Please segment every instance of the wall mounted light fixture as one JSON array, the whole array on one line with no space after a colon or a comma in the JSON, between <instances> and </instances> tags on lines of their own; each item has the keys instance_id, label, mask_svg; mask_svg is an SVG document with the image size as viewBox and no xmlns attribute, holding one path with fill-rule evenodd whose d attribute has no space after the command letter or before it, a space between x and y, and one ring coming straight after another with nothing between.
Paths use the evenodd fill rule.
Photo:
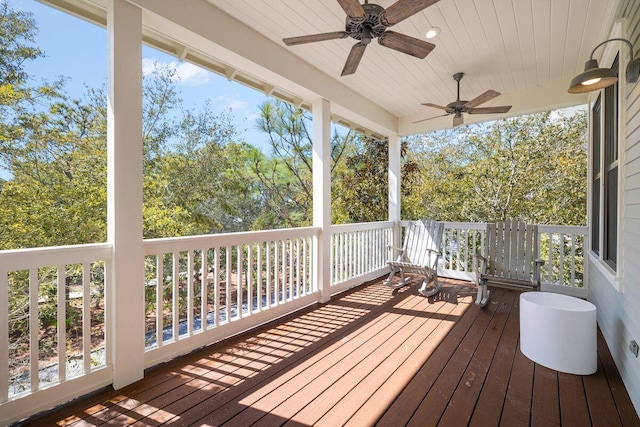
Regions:
<instances>
[{"instance_id":1,"label":"wall mounted light fixture","mask_svg":"<svg viewBox=\"0 0 640 427\"><path fill-rule=\"evenodd\" d=\"M599 68L597 60L593 58L595 51L601 46L609 42L616 41L621 41L626 43L630 49L630 60L626 68L626 83L636 83L640 76L640 58L634 59L633 50L633 46L629 40L621 38L612 38L597 45L592 52L590 58L585 64L585 71L572 79L568 92L571 93L584 93L604 88L612 85L616 83L618 78L610 68Z\"/></svg>"}]
</instances>

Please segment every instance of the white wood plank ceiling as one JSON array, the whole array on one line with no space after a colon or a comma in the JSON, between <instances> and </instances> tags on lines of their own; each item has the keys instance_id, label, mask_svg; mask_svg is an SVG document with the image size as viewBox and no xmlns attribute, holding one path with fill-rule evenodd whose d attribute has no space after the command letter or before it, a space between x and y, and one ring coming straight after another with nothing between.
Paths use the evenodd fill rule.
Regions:
<instances>
[{"instance_id":1,"label":"white wood plank ceiling","mask_svg":"<svg viewBox=\"0 0 640 427\"><path fill-rule=\"evenodd\" d=\"M464 71L465 76L461 83L461 98L469 100L490 88L503 94L482 106L514 105L509 115L513 115L584 102L586 98L565 93L570 79L581 71L593 48L608 37L619 0L442 0L393 27L393 31L423 39L427 28L438 27L441 31L435 39L429 40L437 46L425 59L420 60L373 43L368 46L356 74L340 77L343 65L355 40L349 38L287 47L282 42L282 38L310 34L343 30L345 15L337 0L207 0L212 4L340 83L349 87L397 117L400 133L411 133L451 126L451 117L413 124L418 120L438 115L443 112L420 105L427 102L443 105L456 100L456 85L451 75ZM494 118L499 116L465 115L465 122ZM395 0L371 0L385 8L393 4Z\"/></svg>"},{"instance_id":2,"label":"white wood plank ceiling","mask_svg":"<svg viewBox=\"0 0 640 427\"><path fill-rule=\"evenodd\" d=\"M341 71L355 40L348 38L287 47L281 40L288 37L344 30L345 14L337 0L126 0L142 8L144 41L182 59L195 63L264 92L307 107L318 96L330 100L335 117L355 128L381 135L392 134L406 135L453 126L451 116L422 121L444 113L421 103L444 105L456 100L456 84L451 75L458 72L465 72L461 85L461 99L470 100L490 89L502 94L481 106L513 105L508 114L464 115L465 124L585 103L588 95L571 95L566 92L572 77L581 72L593 48L610 37L620 3L639 0L441 0L390 29L415 38L423 38L428 28L437 27L441 30L437 38L429 40L437 46L425 59L418 59L384 47L374 41L367 48L355 74L341 77ZM107 0L39 0L102 25L106 22ZM612 51L619 50L628 55L622 44L610 43L595 52L598 60L604 53L609 61ZM386 9L396 0L370 0ZM623 22L620 35L626 36Z\"/></svg>"}]
</instances>

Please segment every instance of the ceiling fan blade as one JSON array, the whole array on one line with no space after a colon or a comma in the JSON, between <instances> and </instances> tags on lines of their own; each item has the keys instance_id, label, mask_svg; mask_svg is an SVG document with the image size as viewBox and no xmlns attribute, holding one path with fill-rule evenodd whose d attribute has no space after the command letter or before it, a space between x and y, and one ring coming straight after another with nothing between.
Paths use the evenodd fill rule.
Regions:
<instances>
[{"instance_id":1,"label":"ceiling fan blade","mask_svg":"<svg viewBox=\"0 0 640 427\"><path fill-rule=\"evenodd\" d=\"M455 115L453 118L453 126L456 127L463 124L464 123L464 119L462 114L458 114L460 115Z\"/></svg>"},{"instance_id":2,"label":"ceiling fan blade","mask_svg":"<svg viewBox=\"0 0 640 427\"><path fill-rule=\"evenodd\" d=\"M412 37L399 33L391 31L385 31L378 39L379 44L395 50L418 58L423 59L435 48L434 44Z\"/></svg>"},{"instance_id":3,"label":"ceiling fan blade","mask_svg":"<svg viewBox=\"0 0 640 427\"><path fill-rule=\"evenodd\" d=\"M333 32L316 34L284 38L283 41L287 46L290 46L308 43L329 40L346 38L349 34L344 31L336 31L338 32Z\"/></svg>"},{"instance_id":4,"label":"ceiling fan blade","mask_svg":"<svg viewBox=\"0 0 640 427\"><path fill-rule=\"evenodd\" d=\"M440 0L399 0L380 13L379 19L382 24L387 27L394 25L411 16L434 4Z\"/></svg>"},{"instance_id":5,"label":"ceiling fan blade","mask_svg":"<svg viewBox=\"0 0 640 427\"><path fill-rule=\"evenodd\" d=\"M483 114L502 113L506 113L510 110L512 106L497 106L493 107L489 107L473 108L466 111L470 114Z\"/></svg>"},{"instance_id":6,"label":"ceiling fan blade","mask_svg":"<svg viewBox=\"0 0 640 427\"><path fill-rule=\"evenodd\" d=\"M450 115L450 113L446 113L446 114L435 116L429 118L423 119L413 122L413 124L419 123L422 122L427 121L438 118L443 117Z\"/></svg>"},{"instance_id":7,"label":"ceiling fan blade","mask_svg":"<svg viewBox=\"0 0 640 427\"><path fill-rule=\"evenodd\" d=\"M341 74L343 76L353 74L356 70L363 55L367 45L360 42L353 46L347 59L344 67Z\"/></svg>"},{"instance_id":8,"label":"ceiling fan blade","mask_svg":"<svg viewBox=\"0 0 640 427\"><path fill-rule=\"evenodd\" d=\"M337 0L340 5L349 18L353 20L365 20L366 14L362 6L358 0Z\"/></svg>"},{"instance_id":9,"label":"ceiling fan blade","mask_svg":"<svg viewBox=\"0 0 640 427\"><path fill-rule=\"evenodd\" d=\"M466 108L473 108L496 97L500 95L500 93L496 91L492 90L489 90L464 104L465 109Z\"/></svg>"},{"instance_id":10,"label":"ceiling fan blade","mask_svg":"<svg viewBox=\"0 0 640 427\"><path fill-rule=\"evenodd\" d=\"M447 111L448 114L450 114L454 113L454 110L452 108L448 108L448 107L430 103L423 103L422 105Z\"/></svg>"}]
</instances>

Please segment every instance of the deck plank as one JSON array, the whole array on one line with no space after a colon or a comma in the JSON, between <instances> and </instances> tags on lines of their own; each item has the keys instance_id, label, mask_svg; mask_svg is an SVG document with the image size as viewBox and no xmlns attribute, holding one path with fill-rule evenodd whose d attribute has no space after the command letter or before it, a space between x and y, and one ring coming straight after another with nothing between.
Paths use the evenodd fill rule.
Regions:
<instances>
[{"instance_id":1,"label":"deck plank","mask_svg":"<svg viewBox=\"0 0 640 427\"><path fill-rule=\"evenodd\" d=\"M378 422L378 426L406 425L423 399L425 394L433 385L464 337L483 311L473 304L467 310L465 314L456 324L436 350L423 365L416 375L412 378L399 396L386 408L384 413ZM357 415L350 419L347 425L352 426L362 425Z\"/></svg>"},{"instance_id":2,"label":"deck plank","mask_svg":"<svg viewBox=\"0 0 640 427\"><path fill-rule=\"evenodd\" d=\"M495 426L499 425L500 419L506 396L509 379L513 365L519 337L519 312L518 310L519 298L514 298L514 302L509 312L508 318L489 369L485 383L480 393L471 419L469 425L473 427Z\"/></svg>"},{"instance_id":3,"label":"deck plank","mask_svg":"<svg viewBox=\"0 0 640 427\"><path fill-rule=\"evenodd\" d=\"M346 374L341 377L314 398L284 426L294 425L298 423L316 424L320 418L335 411L334 407L342 401L347 402L353 407L358 404L351 399L347 399L346 395L352 392L362 382L367 382L367 390L362 390L371 393L371 387L378 387L384 383L383 379L392 370L406 362L407 357L414 353L428 337L441 325L443 310L451 311L452 306L441 301L432 304L427 299L423 299L421 303L410 310L398 310L398 314L404 320L408 320L404 326L399 321L394 321L397 331L378 349L365 353L365 357L360 360L355 360L355 366ZM332 422L323 421L323 425L332 425ZM379 335L373 338L377 341L383 338ZM302 399L303 396L293 396L294 399Z\"/></svg>"},{"instance_id":4,"label":"deck plank","mask_svg":"<svg viewBox=\"0 0 640 427\"><path fill-rule=\"evenodd\" d=\"M431 389L427 392L425 397L415 412L407 425L419 427L436 426L443 414L446 408L450 403L456 389L461 382L472 380L464 377L466 371L486 331L501 305L506 292L495 292L488 305L484 308L449 360Z\"/></svg>"},{"instance_id":5,"label":"deck plank","mask_svg":"<svg viewBox=\"0 0 640 427\"><path fill-rule=\"evenodd\" d=\"M468 424L473 414L481 392L487 379L488 372L496 352L517 294L512 291L507 291L500 302L496 311L482 337L480 342L457 387L440 421L441 425L452 425L463 421ZM499 401L501 396L493 396Z\"/></svg>"},{"instance_id":6,"label":"deck plank","mask_svg":"<svg viewBox=\"0 0 640 427\"><path fill-rule=\"evenodd\" d=\"M492 304L482 309L473 304L475 289L464 281L444 280L443 291L435 297L427 299L417 294L418 281L395 292L384 285L381 278L342 294L326 304L313 306L257 329L213 345L148 371L143 380L117 391L106 389L19 424L23 426L58 425L88 426L103 425L276 425L298 426L431 425L515 426L554 425L591 425L596 427L614 425L637 426L640 422L602 336L598 335L599 368L595 375L581 376L558 373L529 361L519 350L519 292L493 289Z\"/></svg>"},{"instance_id":7,"label":"deck plank","mask_svg":"<svg viewBox=\"0 0 640 427\"><path fill-rule=\"evenodd\" d=\"M324 307L328 317L331 313L338 318L342 318L343 314L338 308L343 307L349 310L361 310L368 313L367 317L363 315L344 327L330 339L319 342L280 363L272 370L266 372L254 381L247 381L244 385L224 394L218 398L210 398L198 403L190 412L181 416L173 422L177 425L189 425L196 422L201 423L205 422L219 424L226 421L249 407L253 399L259 399L262 394L266 394L276 389L294 375L290 369L297 364L310 364L312 360L321 360L335 347L339 347L344 343L341 339L358 330L361 323L370 322L370 316L383 324L386 311L390 307L409 298L410 294L404 290L393 297L391 290L378 283L378 287L383 286L386 297L381 301L377 301L366 296L360 297L358 293L353 293ZM362 335L361 339L367 339L366 335Z\"/></svg>"},{"instance_id":8,"label":"deck plank","mask_svg":"<svg viewBox=\"0 0 640 427\"><path fill-rule=\"evenodd\" d=\"M451 298L441 299L433 303L439 305L438 311L425 324L425 328L429 331L427 335L420 330L416 332L422 340L411 353L403 348L395 352L382 363L369 375L362 381L356 385L334 406L318 421L318 425L338 425L346 420L355 425L372 425L379 419L383 411L402 390L405 385L413 378L424 363L437 348L438 344L442 341L458 319L473 301L472 297L468 295L458 300L458 295L465 287L450 287L444 286L443 295L452 296L457 299L455 304L450 304ZM437 322L437 326L429 327L428 323Z\"/></svg>"},{"instance_id":9,"label":"deck plank","mask_svg":"<svg viewBox=\"0 0 640 427\"><path fill-rule=\"evenodd\" d=\"M274 426L274 414L295 414L292 420L311 424L323 415L324 406L319 406L315 402L329 404L332 391L341 394L349 390L349 383L345 384L341 381L346 378L353 380L367 375L366 370L377 363L380 357L389 357L403 339L406 333L411 334L410 324L415 318L404 315L398 311L411 311L420 312L428 308L428 302L425 298L409 308L405 305L398 310L392 311L390 315L385 317L385 321L380 330L372 331L367 331L368 340L361 344L354 343L356 347L343 346L346 352L331 356L334 361L333 365L326 366L323 372L293 393L282 393L288 397L274 408L269 409L269 413L257 422L255 426ZM229 425L241 427L248 424L244 418ZM369 324L361 327L369 329ZM309 379L305 371L303 375ZM258 402L259 407L264 406Z\"/></svg>"},{"instance_id":10,"label":"deck plank","mask_svg":"<svg viewBox=\"0 0 640 427\"><path fill-rule=\"evenodd\" d=\"M499 426L510 427L530 426L531 410L533 390L534 363L525 356L520 350L518 345L514 359L513 367L510 376Z\"/></svg>"},{"instance_id":11,"label":"deck plank","mask_svg":"<svg viewBox=\"0 0 640 427\"><path fill-rule=\"evenodd\" d=\"M531 427L544 427L560 425L560 415L558 391L558 372L537 364L536 363L534 373L534 381L531 414Z\"/></svg>"},{"instance_id":12,"label":"deck plank","mask_svg":"<svg viewBox=\"0 0 640 427\"><path fill-rule=\"evenodd\" d=\"M574 425L579 426L586 426L591 424L582 377L577 375L558 373L561 421L562 424L568 426Z\"/></svg>"},{"instance_id":13,"label":"deck plank","mask_svg":"<svg viewBox=\"0 0 640 427\"><path fill-rule=\"evenodd\" d=\"M322 358L314 357L297 366L272 386L281 383L276 389L269 388L262 398L255 394L252 398L260 397L256 400L243 400L251 403L252 408L246 408L231 421L229 425L245 426L255 422L259 425L273 425L278 414L295 414L304 408L308 401L322 394L324 390L361 363L366 356L383 350L394 335L402 336L401 331L411 319L400 315L393 308L383 315L360 325L351 335L347 335L334 345L319 354ZM424 300L410 299L399 300L396 309L422 311L425 306ZM206 421L215 423L220 420L207 419Z\"/></svg>"},{"instance_id":14,"label":"deck plank","mask_svg":"<svg viewBox=\"0 0 640 427\"><path fill-rule=\"evenodd\" d=\"M628 393L627 392L619 372L613 360L612 356L602 333L598 329L597 342L598 352L603 371L607 378L610 390L614 399L619 416L623 425L626 426L640 425L638 422L638 415L635 410Z\"/></svg>"},{"instance_id":15,"label":"deck plank","mask_svg":"<svg viewBox=\"0 0 640 427\"><path fill-rule=\"evenodd\" d=\"M595 374L584 377L584 384L591 422L595 425L605 425L613 427L622 425L611 391L609 387L600 356L598 359L598 370Z\"/></svg>"}]
</instances>

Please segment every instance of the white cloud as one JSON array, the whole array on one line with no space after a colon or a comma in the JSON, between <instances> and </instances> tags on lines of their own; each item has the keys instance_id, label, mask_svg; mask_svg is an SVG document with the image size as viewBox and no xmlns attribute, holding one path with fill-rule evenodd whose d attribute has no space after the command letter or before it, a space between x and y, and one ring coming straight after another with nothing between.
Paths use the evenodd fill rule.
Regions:
<instances>
[{"instance_id":1,"label":"white cloud","mask_svg":"<svg viewBox=\"0 0 640 427\"><path fill-rule=\"evenodd\" d=\"M224 108L229 108L233 110L239 110L247 108L248 102L237 99L229 99L226 104Z\"/></svg>"},{"instance_id":2,"label":"white cloud","mask_svg":"<svg viewBox=\"0 0 640 427\"><path fill-rule=\"evenodd\" d=\"M258 121L258 120L261 116L262 115L258 112L256 112L251 114L247 117L247 121L254 122Z\"/></svg>"},{"instance_id":3,"label":"white cloud","mask_svg":"<svg viewBox=\"0 0 640 427\"><path fill-rule=\"evenodd\" d=\"M147 75L155 71L156 69L166 67L175 70L175 81L179 84L186 86L199 86L210 83L211 73L190 63L173 61L169 62L163 62L147 58L143 58L142 63L142 70L144 75Z\"/></svg>"},{"instance_id":4,"label":"white cloud","mask_svg":"<svg viewBox=\"0 0 640 427\"><path fill-rule=\"evenodd\" d=\"M231 96L226 94L220 94L211 100L219 104L223 104L223 108L226 109L237 110L241 110L246 109L249 104L248 102L236 97Z\"/></svg>"}]
</instances>

